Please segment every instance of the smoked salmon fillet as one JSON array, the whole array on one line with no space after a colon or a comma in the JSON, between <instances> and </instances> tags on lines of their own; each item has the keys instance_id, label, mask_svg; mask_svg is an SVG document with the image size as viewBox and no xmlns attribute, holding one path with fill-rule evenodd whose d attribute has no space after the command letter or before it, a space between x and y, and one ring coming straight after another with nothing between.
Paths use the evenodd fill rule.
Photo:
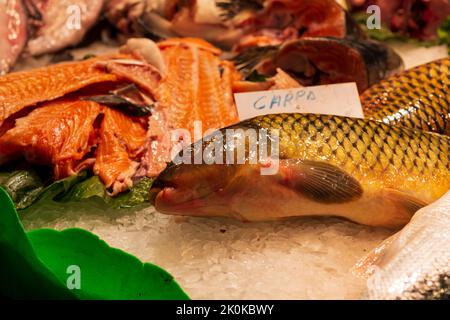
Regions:
<instances>
[{"instance_id":1,"label":"smoked salmon fillet","mask_svg":"<svg viewBox=\"0 0 450 320\"><path fill-rule=\"evenodd\" d=\"M94 123L102 108L98 103L87 101L76 101L65 99L45 103L42 107L36 109L26 116L16 120L16 126L5 133L0 139L0 164L19 157L23 157L29 162L41 165L52 165L54 169L54 179L60 179L75 174L92 161L83 162L85 156L95 144L94 133Z\"/></svg>"},{"instance_id":2,"label":"smoked salmon fillet","mask_svg":"<svg viewBox=\"0 0 450 320\"><path fill-rule=\"evenodd\" d=\"M96 154L96 159L94 167L94 173L98 175L107 188L110 188L111 193L114 195L128 189L132 184L132 179L139 165L137 161L136 157L142 149L145 142L147 130L141 122L125 115L119 111L105 107L103 121L102 121L99 134L99 143Z\"/></svg>"},{"instance_id":3,"label":"smoked salmon fillet","mask_svg":"<svg viewBox=\"0 0 450 320\"><path fill-rule=\"evenodd\" d=\"M121 56L106 56L82 61L63 63L53 65L28 71L13 73L0 77L0 125L10 116L19 111L25 107L34 105L38 103L52 100L58 98L92 84L102 82L118 81L118 77L114 74L108 73L103 69L95 66L101 61L110 59Z\"/></svg>"},{"instance_id":4,"label":"smoked salmon fillet","mask_svg":"<svg viewBox=\"0 0 450 320\"><path fill-rule=\"evenodd\" d=\"M192 140L212 129L217 129L238 122L238 116L233 97L233 87L236 81L242 80L242 76L236 69L232 62L220 60L221 50L201 39L193 38L173 38L157 43L165 63L165 73L156 91L155 97L157 102L149 120L149 129L145 152L136 176L157 176L171 159L172 140L171 131L180 129L189 132ZM196 121L200 124L199 131L194 131Z\"/></svg>"},{"instance_id":5,"label":"smoked salmon fillet","mask_svg":"<svg viewBox=\"0 0 450 320\"><path fill-rule=\"evenodd\" d=\"M162 108L164 108L168 117L167 122L171 128L180 129L186 129L193 133L194 121L202 121L203 132L209 129L218 128L229 125L238 121L237 112L232 97L232 78L240 77L233 64L221 61L219 57L221 51L205 41L200 39L190 38L175 38L157 43L164 57L168 71L157 90L157 100Z\"/></svg>"}]
</instances>

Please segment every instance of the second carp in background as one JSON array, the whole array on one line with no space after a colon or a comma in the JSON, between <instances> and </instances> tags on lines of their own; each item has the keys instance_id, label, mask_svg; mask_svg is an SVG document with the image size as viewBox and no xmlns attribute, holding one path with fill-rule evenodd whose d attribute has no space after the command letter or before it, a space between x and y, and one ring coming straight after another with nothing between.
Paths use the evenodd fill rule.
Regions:
<instances>
[{"instance_id":1,"label":"second carp in background","mask_svg":"<svg viewBox=\"0 0 450 320\"><path fill-rule=\"evenodd\" d=\"M367 118L379 120L392 125L398 125L449 135L450 133L450 58L447 57L403 72L390 77L376 84L367 90L361 95L361 99L365 115Z\"/></svg>"}]
</instances>

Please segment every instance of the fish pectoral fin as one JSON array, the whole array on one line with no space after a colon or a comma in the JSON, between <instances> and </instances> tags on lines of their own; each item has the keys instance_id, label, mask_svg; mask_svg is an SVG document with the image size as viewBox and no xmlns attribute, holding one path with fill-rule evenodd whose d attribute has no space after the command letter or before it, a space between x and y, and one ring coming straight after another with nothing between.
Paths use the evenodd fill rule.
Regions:
<instances>
[{"instance_id":1,"label":"fish pectoral fin","mask_svg":"<svg viewBox=\"0 0 450 320\"><path fill-rule=\"evenodd\" d=\"M386 189L384 192L384 196L390 200L396 205L407 213L409 213L411 216L419 210L424 207L428 205L427 203L411 195L401 191L393 189Z\"/></svg>"},{"instance_id":2,"label":"fish pectoral fin","mask_svg":"<svg viewBox=\"0 0 450 320\"><path fill-rule=\"evenodd\" d=\"M312 161L302 161L297 164L290 167L289 172L291 176L288 180L293 179L288 183L298 192L308 198L321 203L327 204L346 203L360 198L363 194L363 190L359 182L349 174L337 167L324 162Z\"/></svg>"}]
</instances>

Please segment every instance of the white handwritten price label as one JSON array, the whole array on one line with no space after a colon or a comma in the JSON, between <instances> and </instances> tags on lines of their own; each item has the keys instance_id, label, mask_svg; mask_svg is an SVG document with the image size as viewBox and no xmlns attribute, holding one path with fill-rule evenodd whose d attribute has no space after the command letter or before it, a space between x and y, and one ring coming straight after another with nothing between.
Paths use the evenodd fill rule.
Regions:
<instances>
[{"instance_id":1,"label":"white handwritten price label","mask_svg":"<svg viewBox=\"0 0 450 320\"><path fill-rule=\"evenodd\" d=\"M291 89L276 90L242 93L238 93L234 95L240 120L243 120L266 114L289 113L310 113L343 116L358 118L363 118L364 116L356 84L354 83L339 84L316 86Z\"/></svg>"}]
</instances>

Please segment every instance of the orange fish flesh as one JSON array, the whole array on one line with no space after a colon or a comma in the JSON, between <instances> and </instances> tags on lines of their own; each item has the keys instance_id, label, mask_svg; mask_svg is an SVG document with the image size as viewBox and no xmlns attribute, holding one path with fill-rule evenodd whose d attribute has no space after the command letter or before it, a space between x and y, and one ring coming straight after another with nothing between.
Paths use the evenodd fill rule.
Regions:
<instances>
[{"instance_id":1,"label":"orange fish flesh","mask_svg":"<svg viewBox=\"0 0 450 320\"><path fill-rule=\"evenodd\" d=\"M84 61L62 63L32 70L8 74L4 76L0 77L0 125L10 116L24 108L42 102L53 100L92 84L103 82L113 82L118 81L118 77L95 66L98 62L121 56L104 56L100 58L89 59Z\"/></svg>"},{"instance_id":2,"label":"orange fish flesh","mask_svg":"<svg viewBox=\"0 0 450 320\"><path fill-rule=\"evenodd\" d=\"M132 179L138 167L137 155L141 152L145 142L147 130L142 122L125 115L119 111L105 107L104 112L104 118L101 125L99 135L99 141L94 168L94 173L97 174L108 189L109 187L112 194L117 194L129 188L132 184Z\"/></svg>"},{"instance_id":3,"label":"orange fish flesh","mask_svg":"<svg viewBox=\"0 0 450 320\"><path fill-rule=\"evenodd\" d=\"M45 104L24 117L16 120L16 126L5 133L0 139L0 164L22 156L29 162L42 165L53 165L55 179L60 179L75 174L91 161L84 162L85 156L89 153L95 142L94 135L94 123L101 110L101 106L94 102L66 100L56 100Z\"/></svg>"},{"instance_id":4,"label":"orange fish flesh","mask_svg":"<svg viewBox=\"0 0 450 320\"><path fill-rule=\"evenodd\" d=\"M240 75L234 68L234 65L228 62L222 62L219 57L221 51L204 40L192 38L176 38L158 43L164 57L168 71L157 90L157 100L161 108L165 109L168 118L167 122L171 128L186 129L193 133L194 121L202 121L203 132L209 129L215 128L217 129L239 121L232 97L232 80Z\"/></svg>"}]
</instances>

